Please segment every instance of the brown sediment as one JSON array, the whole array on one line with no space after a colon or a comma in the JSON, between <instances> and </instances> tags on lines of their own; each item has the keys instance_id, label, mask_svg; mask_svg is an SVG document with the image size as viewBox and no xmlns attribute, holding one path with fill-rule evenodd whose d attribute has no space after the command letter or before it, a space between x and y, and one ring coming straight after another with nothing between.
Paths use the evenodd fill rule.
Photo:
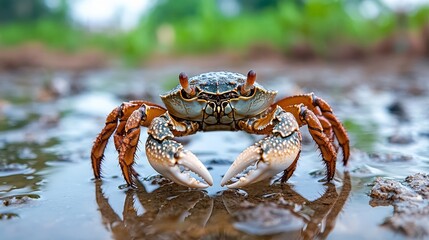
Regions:
<instances>
[{"instance_id":1,"label":"brown sediment","mask_svg":"<svg viewBox=\"0 0 429 240\"><path fill-rule=\"evenodd\" d=\"M43 45L38 43L29 43L18 46L8 47L2 47L0 50L0 70L12 70L24 68L40 68L54 70L63 70L80 71L90 69L100 68L107 65L108 61L107 54L94 49L88 49L80 50L77 52L68 52L50 49Z\"/></svg>"},{"instance_id":2,"label":"brown sediment","mask_svg":"<svg viewBox=\"0 0 429 240\"><path fill-rule=\"evenodd\" d=\"M394 212L392 216L387 218L383 224L385 226L402 233L410 237L424 237L429 235L429 228L428 224L429 220L429 175L424 173L418 173L411 176L409 176L402 182L379 177L375 180L375 184L371 190L370 196L372 197L371 206L379 206L392 205L394 208Z\"/></svg>"}]
</instances>

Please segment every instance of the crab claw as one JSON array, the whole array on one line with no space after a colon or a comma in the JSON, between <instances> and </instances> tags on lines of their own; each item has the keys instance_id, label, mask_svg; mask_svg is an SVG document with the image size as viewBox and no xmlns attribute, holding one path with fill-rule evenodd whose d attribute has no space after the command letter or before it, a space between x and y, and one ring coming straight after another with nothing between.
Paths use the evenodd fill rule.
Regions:
<instances>
[{"instance_id":1,"label":"crab claw","mask_svg":"<svg viewBox=\"0 0 429 240\"><path fill-rule=\"evenodd\" d=\"M173 140L158 141L151 137L149 137L146 144L146 152L149 162L154 169L162 175L178 184L193 188L205 188L213 184L213 179L206 167L202 164L194 154L189 151L184 150L181 144ZM201 177L206 182L204 183L191 176L188 170Z\"/></svg>"},{"instance_id":2,"label":"crab claw","mask_svg":"<svg viewBox=\"0 0 429 240\"><path fill-rule=\"evenodd\" d=\"M229 188L240 188L273 176L283 171L293 164L298 156L300 151L300 134L295 132L286 137L276 136L268 136L253 145L249 147L240 154L225 174L221 182L222 187L225 185ZM239 178L239 180L233 183L226 185L230 180L238 174L242 172L253 165L255 165L256 169L249 170L245 176Z\"/></svg>"}]
</instances>

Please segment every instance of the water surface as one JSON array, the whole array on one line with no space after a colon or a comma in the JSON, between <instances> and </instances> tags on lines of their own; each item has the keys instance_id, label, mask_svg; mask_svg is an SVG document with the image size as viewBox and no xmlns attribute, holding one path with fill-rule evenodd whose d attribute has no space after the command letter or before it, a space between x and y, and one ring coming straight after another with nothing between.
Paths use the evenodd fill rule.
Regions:
<instances>
[{"instance_id":1,"label":"water surface","mask_svg":"<svg viewBox=\"0 0 429 240\"><path fill-rule=\"evenodd\" d=\"M122 101L140 98L160 103L157 95L173 84L176 77L175 68L164 72L144 70L101 70L77 75L61 72L48 74L35 71L26 71L0 74L0 211L0 232L3 239L126 239L134 238L185 239L279 239L292 238L371 239L375 237L399 239L406 237L381 224L392 214L392 206L370 207L368 194L375 176L382 176L398 180L417 172L429 172L428 82L423 79L429 74L422 64L417 64L409 70L412 75L396 73L388 69L369 76L365 68L349 68L345 69L311 67L280 74L269 69L262 69L262 84L279 91L279 95L313 91L330 103L349 131L352 147L352 155L347 169L339 164L335 180L328 184L318 181L324 177L324 167L315 144L304 127L304 144L297 170L286 185L269 180L241 190L229 190L220 186L221 178L237 155L260 137L240 132L219 132L199 133L182 139L186 148L194 152L210 170L215 184L203 191L186 189L161 178L148 164L143 147L147 135L142 133L136 169L142 175L137 190L123 188L124 183L117 160L117 155L111 142L106 149L102 182L93 179L89 156L93 140L104 124L104 117Z\"/></svg>"}]
</instances>

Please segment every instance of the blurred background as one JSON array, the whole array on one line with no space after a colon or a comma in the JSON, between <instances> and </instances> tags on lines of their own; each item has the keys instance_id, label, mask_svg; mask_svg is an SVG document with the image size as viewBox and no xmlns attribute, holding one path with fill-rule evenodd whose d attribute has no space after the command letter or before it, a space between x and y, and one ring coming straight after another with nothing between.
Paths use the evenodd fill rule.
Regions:
<instances>
[{"instance_id":1,"label":"blurred background","mask_svg":"<svg viewBox=\"0 0 429 240\"><path fill-rule=\"evenodd\" d=\"M293 236L300 239L377 239L428 238L429 194L394 188L393 193L407 193L416 201L388 202L375 200L370 196L376 177L384 177L397 183L378 190L400 185L405 178L417 173L429 173L429 0L157 0L0 0L0 239L153 239L162 235L166 239L287 239ZM306 128L302 127L303 147L297 169L286 185L262 183L256 187L240 190L228 190L219 184L222 176L240 152L261 137L240 132L205 132L178 139L204 162L214 179L214 185L203 191L193 191L180 188L158 175L147 162L144 146L147 134L142 130L135 166L142 184L136 191L125 188L113 143L107 145L103 167L103 181L94 181L90 161L90 151L93 141L104 125L107 114L124 101L139 99L162 104L159 95L178 85L178 74L183 71L191 76L210 71L231 71L245 74L251 69L256 70L258 82L267 88L278 91L278 98L290 95L313 92L330 104L350 135L351 155L347 168L338 163L336 177L331 184L321 184L325 169L318 150Z\"/></svg>"},{"instance_id":2,"label":"blurred background","mask_svg":"<svg viewBox=\"0 0 429 240\"><path fill-rule=\"evenodd\" d=\"M416 56L429 56L429 3L424 0L401 1L397 0L326 0L291 0L287 1L271 0L210 0L204 1L192 0L181 2L170 0L148 1L124 1L78 0L74 1L58 0L0 0L0 67L4 68L29 65L65 65L60 67L67 67L68 61L60 63L51 58L80 53L88 67L106 64L118 59L128 65L139 66L155 57L210 54L223 52L244 57L265 57L273 55L295 60L325 59L330 60L356 60L380 55L399 54L408 54Z\"/></svg>"}]
</instances>

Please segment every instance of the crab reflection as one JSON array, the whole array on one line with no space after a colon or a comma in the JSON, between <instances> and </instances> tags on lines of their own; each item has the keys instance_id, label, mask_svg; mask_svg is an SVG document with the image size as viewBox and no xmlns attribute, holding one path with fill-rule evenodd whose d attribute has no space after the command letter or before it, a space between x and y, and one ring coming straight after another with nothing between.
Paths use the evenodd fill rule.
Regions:
<instances>
[{"instance_id":1,"label":"crab reflection","mask_svg":"<svg viewBox=\"0 0 429 240\"><path fill-rule=\"evenodd\" d=\"M161 187L150 193L146 191L145 187L138 182L138 190L127 190L122 215L122 217L115 212L103 193L101 186L101 182L97 181L96 186L96 200L103 219L103 223L108 230L112 232L115 239L134 239L138 238L151 239L156 236L166 235L169 237L179 234L192 234L197 232L204 228L212 212L213 204L213 200L205 193L201 191L191 191L184 187L179 186L175 184L168 184ZM144 212L139 215L136 201L144 207Z\"/></svg>"},{"instance_id":2,"label":"crab reflection","mask_svg":"<svg viewBox=\"0 0 429 240\"><path fill-rule=\"evenodd\" d=\"M333 229L337 218L349 196L351 189L350 176L345 172L341 189L338 194L335 184L330 183L326 184L325 192L316 200L310 201L292 189L290 185L275 184L267 187L267 182L261 182L243 190L228 190L211 197L202 191L191 191L172 183L166 184L149 194L141 183L136 190L129 190L126 194L122 217L115 212L102 192L101 182L96 183L96 200L103 219L103 223L112 234L115 239L156 238L177 239L224 238L240 238L247 235L253 238L268 236L311 239L316 238L325 239ZM138 204L144 207L143 213L138 213Z\"/></svg>"}]
</instances>

